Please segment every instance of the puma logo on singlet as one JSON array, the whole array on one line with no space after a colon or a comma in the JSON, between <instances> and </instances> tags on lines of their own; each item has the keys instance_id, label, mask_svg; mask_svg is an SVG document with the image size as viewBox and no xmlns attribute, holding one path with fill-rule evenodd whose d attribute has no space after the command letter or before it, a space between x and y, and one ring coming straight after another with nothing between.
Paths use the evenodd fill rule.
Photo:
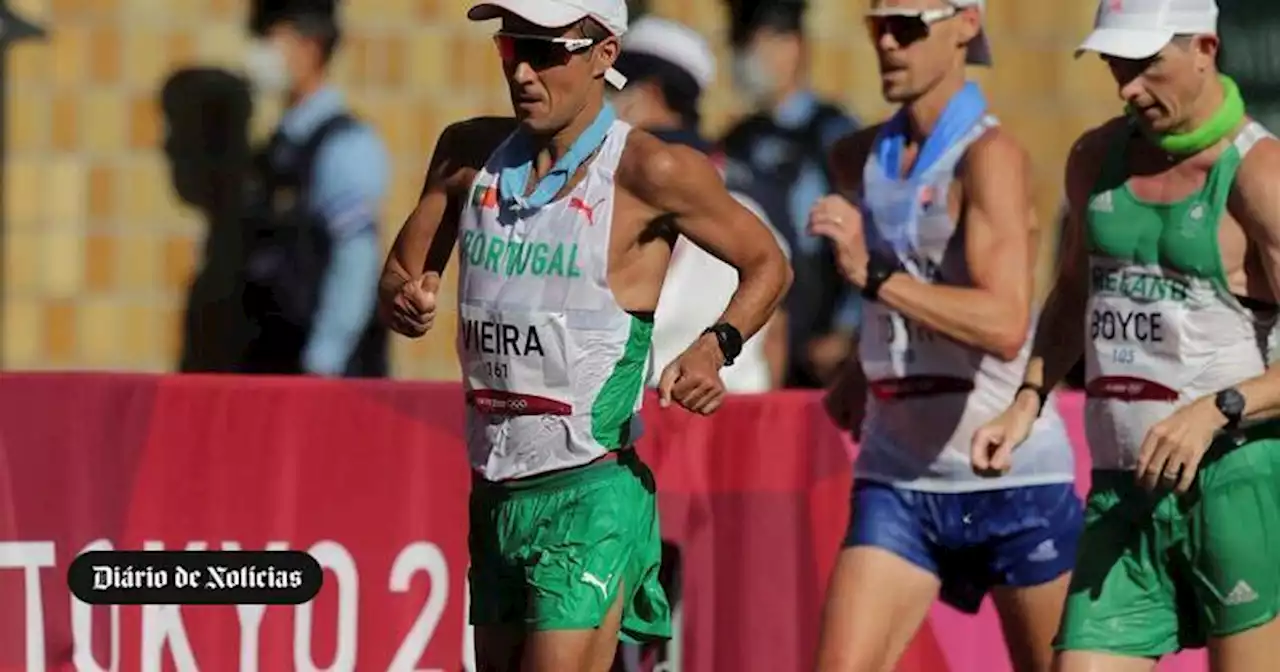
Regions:
<instances>
[{"instance_id":1,"label":"puma logo on singlet","mask_svg":"<svg viewBox=\"0 0 1280 672\"><path fill-rule=\"evenodd\" d=\"M603 203L603 199L594 205L589 204L581 198L577 197L572 197L568 203L568 207L573 210L577 210L583 214L589 226L594 226L594 216L595 208L601 203Z\"/></svg>"}]
</instances>

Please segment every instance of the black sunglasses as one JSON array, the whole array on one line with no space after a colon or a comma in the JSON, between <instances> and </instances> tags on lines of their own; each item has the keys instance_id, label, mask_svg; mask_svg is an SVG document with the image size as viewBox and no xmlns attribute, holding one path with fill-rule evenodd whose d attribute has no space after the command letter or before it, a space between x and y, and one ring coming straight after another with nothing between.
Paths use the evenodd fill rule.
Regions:
<instances>
[{"instance_id":1,"label":"black sunglasses","mask_svg":"<svg viewBox=\"0 0 1280 672\"><path fill-rule=\"evenodd\" d=\"M877 41L886 34L890 35L899 46L905 47L929 36L932 24L951 18L958 13L956 8L950 7L945 9L923 10L912 10L892 8L871 11L865 18L867 29L872 39Z\"/></svg>"},{"instance_id":2,"label":"black sunglasses","mask_svg":"<svg viewBox=\"0 0 1280 672\"><path fill-rule=\"evenodd\" d=\"M503 63L509 65L527 64L536 70L563 65L576 53L586 50L597 42L592 38L556 37L498 32L493 38Z\"/></svg>"}]
</instances>

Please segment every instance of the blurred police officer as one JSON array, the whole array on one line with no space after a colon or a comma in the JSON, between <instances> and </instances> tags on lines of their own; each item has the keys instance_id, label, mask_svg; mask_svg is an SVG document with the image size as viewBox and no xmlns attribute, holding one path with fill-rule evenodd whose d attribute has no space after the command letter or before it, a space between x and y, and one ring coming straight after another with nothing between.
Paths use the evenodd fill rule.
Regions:
<instances>
[{"instance_id":1,"label":"blurred police officer","mask_svg":"<svg viewBox=\"0 0 1280 672\"><path fill-rule=\"evenodd\" d=\"M245 67L250 80L259 93L283 96L287 108L272 138L256 159L256 179L250 193L245 303L256 330L245 357L244 370L256 373L367 377L387 376L386 333L375 318L376 287L381 267L378 221L381 202L387 189L389 168L386 150L374 131L351 115L339 91L328 82L328 66L340 42L334 0L256 0L250 24L256 38Z\"/></svg>"},{"instance_id":2,"label":"blurred police officer","mask_svg":"<svg viewBox=\"0 0 1280 672\"><path fill-rule=\"evenodd\" d=\"M829 244L804 232L813 203L830 191L831 181L827 171L827 151L837 139L855 130L858 123L835 105L823 101L809 89L807 44L802 27L806 0L727 0L730 13L734 87L757 111L733 126L721 142L727 159L726 176L731 184L752 184L746 190L754 196L791 247L795 281L787 299L789 363L786 382L791 387L819 387L837 372L852 343L850 336L857 323L857 297L835 273Z\"/></svg>"}]
</instances>

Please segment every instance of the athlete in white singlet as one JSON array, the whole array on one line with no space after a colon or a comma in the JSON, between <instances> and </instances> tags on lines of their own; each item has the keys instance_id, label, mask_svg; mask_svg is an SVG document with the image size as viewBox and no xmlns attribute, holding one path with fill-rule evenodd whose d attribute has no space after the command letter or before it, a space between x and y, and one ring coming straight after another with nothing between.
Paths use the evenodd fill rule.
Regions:
<instances>
[{"instance_id":1,"label":"athlete in white singlet","mask_svg":"<svg viewBox=\"0 0 1280 672\"><path fill-rule=\"evenodd\" d=\"M721 316L663 370L659 400L707 415L718 407L725 393L719 372L768 320L790 282L787 260L763 224L727 193L716 169L700 152L665 143L618 120L604 96L606 84L620 88L626 79L612 67L628 24L625 0L496 0L473 5L470 19L503 21L496 38L516 118L479 118L451 125L439 139L419 205L403 227L388 259L381 286L381 308L387 322L402 335L421 336L434 322L441 274L456 244L458 256L458 348L467 398L466 435L473 473L469 539L471 606L479 671L602 672L611 664L619 637L639 642L670 637L669 606L657 578L661 553L653 476L631 449L641 432L639 413L650 355L653 316L674 243L681 235L735 267L741 282Z\"/></svg>"},{"instance_id":2,"label":"athlete in white singlet","mask_svg":"<svg viewBox=\"0 0 1280 672\"><path fill-rule=\"evenodd\" d=\"M1049 670L1052 642L1081 524L1081 505L1074 491L1073 454L1061 419L1048 407L1011 470L999 476L975 473L969 454L974 431L1002 412L1019 388L1032 334L1033 265L1037 241L1026 153L989 112L981 89L965 80L965 64L990 65L990 57L981 27L981 3L974 0L878 0L866 19L879 56L885 98L903 106L891 120L848 136L833 150L832 169L842 195L824 198L811 214L811 230L834 241L841 272L865 297L856 355L828 401L839 421L858 414L839 412L866 396L848 532L828 593L818 666L821 671L879 671L894 668L935 598L973 614L989 592L994 596L1015 670Z\"/></svg>"}]
</instances>

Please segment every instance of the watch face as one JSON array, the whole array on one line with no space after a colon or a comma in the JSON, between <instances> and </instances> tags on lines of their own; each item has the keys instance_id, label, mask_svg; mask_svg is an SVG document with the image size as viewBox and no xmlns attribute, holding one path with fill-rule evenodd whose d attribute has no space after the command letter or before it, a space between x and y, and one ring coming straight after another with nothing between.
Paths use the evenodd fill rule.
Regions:
<instances>
[{"instance_id":1,"label":"watch face","mask_svg":"<svg viewBox=\"0 0 1280 672\"><path fill-rule=\"evenodd\" d=\"M1219 393L1216 400L1218 408L1226 415L1234 417L1242 414L1245 406L1245 400L1242 394L1233 389L1227 389Z\"/></svg>"},{"instance_id":2,"label":"watch face","mask_svg":"<svg viewBox=\"0 0 1280 672\"><path fill-rule=\"evenodd\" d=\"M742 340L737 331L731 325L721 324L713 328L714 332L727 359L731 361L736 358L741 351L742 347Z\"/></svg>"}]
</instances>

